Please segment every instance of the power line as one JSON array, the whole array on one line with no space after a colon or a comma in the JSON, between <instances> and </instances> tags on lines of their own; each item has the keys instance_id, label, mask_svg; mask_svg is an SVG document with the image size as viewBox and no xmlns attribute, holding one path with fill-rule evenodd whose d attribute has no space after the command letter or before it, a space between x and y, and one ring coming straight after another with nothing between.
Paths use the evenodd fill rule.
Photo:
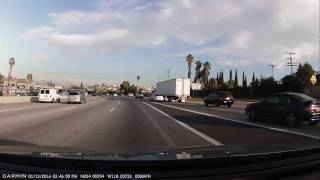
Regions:
<instances>
[{"instance_id":1,"label":"power line","mask_svg":"<svg viewBox=\"0 0 320 180\"><path fill-rule=\"evenodd\" d=\"M44 71L37 71L36 69L35 73L53 74L57 75L61 74L62 75L69 75L82 76L80 75L89 76L101 76L120 75L132 75L141 74L150 73L163 72L168 72L168 68L164 68L162 69L144 70L139 71L123 72L119 72L101 73L88 73L70 72L62 72Z\"/></svg>"}]
</instances>

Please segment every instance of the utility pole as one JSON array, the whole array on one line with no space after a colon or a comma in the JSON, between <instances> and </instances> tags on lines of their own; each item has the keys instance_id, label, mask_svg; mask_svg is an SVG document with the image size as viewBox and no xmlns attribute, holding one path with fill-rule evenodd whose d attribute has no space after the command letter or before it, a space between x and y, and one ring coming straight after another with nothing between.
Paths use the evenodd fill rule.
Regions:
<instances>
[{"instance_id":1,"label":"utility pole","mask_svg":"<svg viewBox=\"0 0 320 180\"><path fill-rule=\"evenodd\" d=\"M297 53L293 52L287 52L285 53L289 55L289 57L285 58L289 61L286 63L286 66L290 66L291 70L291 74L293 74L293 66L297 66L297 63L292 61L294 60L292 59L296 59L291 56Z\"/></svg>"},{"instance_id":2,"label":"utility pole","mask_svg":"<svg viewBox=\"0 0 320 180\"><path fill-rule=\"evenodd\" d=\"M137 84L136 89L137 87L137 93L138 91L138 85L140 78L139 74L137 77Z\"/></svg>"},{"instance_id":3,"label":"utility pole","mask_svg":"<svg viewBox=\"0 0 320 180\"><path fill-rule=\"evenodd\" d=\"M10 67L9 65L8 81L7 94L11 93L11 86L10 81L12 78L12 71L13 67L15 64L15 60L13 57L9 59L9 63Z\"/></svg>"},{"instance_id":4,"label":"utility pole","mask_svg":"<svg viewBox=\"0 0 320 180\"><path fill-rule=\"evenodd\" d=\"M276 65L272 64L268 65L272 68L272 76L274 79L274 67L278 66Z\"/></svg>"}]
</instances>

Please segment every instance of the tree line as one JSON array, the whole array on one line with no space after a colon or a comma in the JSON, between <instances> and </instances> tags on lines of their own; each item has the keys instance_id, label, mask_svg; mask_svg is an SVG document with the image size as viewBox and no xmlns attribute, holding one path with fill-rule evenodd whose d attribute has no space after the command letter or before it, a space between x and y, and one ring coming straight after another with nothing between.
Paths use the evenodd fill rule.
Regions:
<instances>
[{"instance_id":1,"label":"tree line","mask_svg":"<svg viewBox=\"0 0 320 180\"><path fill-rule=\"evenodd\" d=\"M250 84L248 81L247 77L244 71L242 73L242 82L240 85L237 68L235 71L230 70L228 80L225 80L224 73L222 72L217 72L216 77L209 78L207 84L204 84L202 91L199 95L206 95L214 90L228 90L233 92L236 97L265 97L278 92L303 92L305 88L308 88L313 86L310 80L311 76L315 74L316 72L310 64L306 63L302 64L300 63L297 68L297 72L286 76L277 81L272 76L266 77L257 78L254 72L252 75ZM317 76L318 82L315 86L319 86L320 76Z\"/></svg>"}]
</instances>

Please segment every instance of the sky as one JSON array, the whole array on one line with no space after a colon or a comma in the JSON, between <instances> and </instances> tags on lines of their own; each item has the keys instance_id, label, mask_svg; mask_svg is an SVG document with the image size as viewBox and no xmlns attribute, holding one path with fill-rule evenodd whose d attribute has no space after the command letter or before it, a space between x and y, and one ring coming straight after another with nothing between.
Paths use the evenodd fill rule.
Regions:
<instances>
[{"instance_id":1,"label":"sky","mask_svg":"<svg viewBox=\"0 0 320 180\"><path fill-rule=\"evenodd\" d=\"M211 76L215 77L217 72L223 71L226 81L229 75L229 70L238 70L240 81L243 71L250 80L254 71L257 76L271 76L271 64L275 64L275 78L278 79L290 73L290 68L286 66L287 51L295 52L295 61L302 63L308 62L313 65L315 70L320 70L319 47L319 0L313 0L204 0L200 1L190 0L164 0L160 1L152 0L82 0L0 0L0 73L8 75L8 60L13 56L16 60L13 73L13 77L25 77L27 73L32 73L36 81L52 80L59 84L84 82L86 84L103 83L110 84L118 84L124 80L128 80L135 84L137 75L141 76L139 83L147 87L153 87L156 82L170 78L187 78L187 64L185 58L189 53L193 55L194 60L207 61L211 63ZM192 75L194 75L195 64L193 64Z\"/></svg>"}]
</instances>

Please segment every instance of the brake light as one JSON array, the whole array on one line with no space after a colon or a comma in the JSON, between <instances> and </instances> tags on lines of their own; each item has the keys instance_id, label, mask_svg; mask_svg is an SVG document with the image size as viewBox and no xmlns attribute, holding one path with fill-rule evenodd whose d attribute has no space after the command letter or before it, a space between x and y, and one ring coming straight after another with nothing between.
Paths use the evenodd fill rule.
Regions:
<instances>
[{"instance_id":1,"label":"brake light","mask_svg":"<svg viewBox=\"0 0 320 180\"><path fill-rule=\"evenodd\" d=\"M316 112L316 105L315 104L311 104L311 105L304 109L307 111L313 113L311 112Z\"/></svg>"}]
</instances>

